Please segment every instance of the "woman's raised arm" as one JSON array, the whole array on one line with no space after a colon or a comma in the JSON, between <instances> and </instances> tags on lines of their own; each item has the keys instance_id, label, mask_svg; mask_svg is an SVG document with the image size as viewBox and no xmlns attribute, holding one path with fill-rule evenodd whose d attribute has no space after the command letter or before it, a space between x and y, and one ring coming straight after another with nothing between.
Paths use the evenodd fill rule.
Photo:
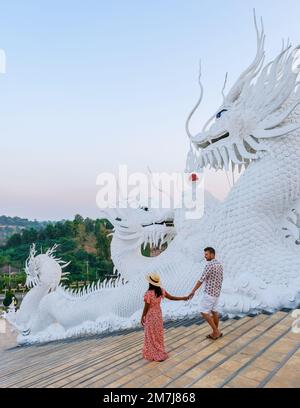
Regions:
<instances>
[{"instance_id":1,"label":"woman's raised arm","mask_svg":"<svg viewBox=\"0 0 300 408\"><path fill-rule=\"evenodd\" d=\"M178 297L170 295L166 290L165 292L165 297L170 300L175 301L185 301L189 300L189 297L187 296L182 297Z\"/></svg>"}]
</instances>

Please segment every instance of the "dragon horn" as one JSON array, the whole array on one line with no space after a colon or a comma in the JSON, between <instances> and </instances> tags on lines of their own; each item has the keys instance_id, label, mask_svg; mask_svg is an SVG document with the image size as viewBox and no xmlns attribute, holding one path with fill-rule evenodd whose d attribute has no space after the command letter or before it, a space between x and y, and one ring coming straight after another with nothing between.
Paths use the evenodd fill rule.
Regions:
<instances>
[{"instance_id":1,"label":"dragon horn","mask_svg":"<svg viewBox=\"0 0 300 408\"><path fill-rule=\"evenodd\" d=\"M204 90L203 87L201 80L202 72L201 64L201 60L200 59L199 68L199 72L198 81L200 88L200 95L198 100L194 108L193 108L186 121L186 125L185 126L186 132L189 138L192 139L193 137L189 129L189 126L191 119L196 111L200 105L202 101L203 97Z\"/></svg>"}]
</instances>

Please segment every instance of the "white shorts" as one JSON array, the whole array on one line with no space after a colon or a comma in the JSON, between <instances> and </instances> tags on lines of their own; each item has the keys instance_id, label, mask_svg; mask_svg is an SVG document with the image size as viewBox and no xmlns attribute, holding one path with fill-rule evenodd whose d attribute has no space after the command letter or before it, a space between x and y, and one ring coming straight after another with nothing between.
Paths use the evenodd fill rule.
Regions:
<instances>
[{"instance_id":1,"label":"white shorts","mask_svg":"<svg viewBox=\"0 0 300 408\"><path fill-rule=\"evenodd\" d=\"M218 305L219 297L213 297L204 292L200 301L200 313L204 313L209 314L212 312L218 312Z\"/></svg>"}]
</instances>

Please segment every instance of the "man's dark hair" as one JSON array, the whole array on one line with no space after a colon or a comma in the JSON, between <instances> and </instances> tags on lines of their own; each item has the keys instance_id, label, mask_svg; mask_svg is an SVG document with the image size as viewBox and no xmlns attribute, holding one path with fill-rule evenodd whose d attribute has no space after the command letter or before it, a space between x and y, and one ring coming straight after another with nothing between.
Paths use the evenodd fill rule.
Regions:
<instances>
[{"instance_id":1,"label":"man's dark hair","mask_svg":"<svg viewBox=\"0 0 300 408\"><path fill-rule=\"evenodd\" d=\"M203 250L206 252L209 252L214 255L215 255L215 249L211 247L207 247Z\"/></svg>"}]
</instances>

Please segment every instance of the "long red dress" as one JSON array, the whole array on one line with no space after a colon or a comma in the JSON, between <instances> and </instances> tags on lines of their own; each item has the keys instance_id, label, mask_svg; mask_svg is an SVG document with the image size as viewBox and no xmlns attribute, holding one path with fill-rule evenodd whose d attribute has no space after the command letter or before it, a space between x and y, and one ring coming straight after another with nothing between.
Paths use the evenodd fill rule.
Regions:
<instances>
[{"instance_id":1,"label":"long red dress","mask_svg":"<svg viewBox=\"0 0 300 408\"><path fill-rule=\"evenodd\" d=\"M168 358L168 354L165 352L164 343L164 334L162 312L160 304L165 295L164 289L162 289L162 296L156 297L154 290L149 290L145 293L144 297L144 301L151 305L146 315L144 327L144 336L143 357L148 360L153 361L162 361Z\"/></svg>"}]
</instances>

